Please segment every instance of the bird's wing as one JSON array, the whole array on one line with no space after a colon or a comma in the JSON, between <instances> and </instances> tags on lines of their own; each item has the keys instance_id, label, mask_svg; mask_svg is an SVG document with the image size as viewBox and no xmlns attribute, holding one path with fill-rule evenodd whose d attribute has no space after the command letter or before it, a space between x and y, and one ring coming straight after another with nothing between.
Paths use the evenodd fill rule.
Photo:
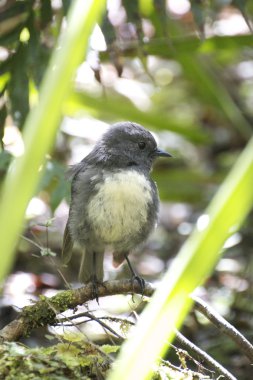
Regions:
<instances>
[{"instance_id":1,"label":"bird's wing","mask_svg":"<svg viewBox=\"0 0 253 380\"><path fill-rule=\"evenodd\" d=\"M62 253L62 260L64 264L68 264L70 260L72 255L72 251L74 243L71 237L69 227L69 219L66 224L66 225L63 238ZM74 188L73 184L79 172L84 171L86 170L87 166L84 159L83 161L70 167L66 174L66 179L72 181L71 190L71 203L73 202ZM71 209L71 205L70 203L70 207Z\"/></svg>"},{"instance_id":2,"label":"bird's wing","mask_svg":"<svg viewBox=\"0 0 253 380\"><path fill-rule=\"evenodd\" d=\"M71 237L69 229L68 222L67 222L64 233L62 251L62 260L64 264L68 264L71 258L72 254L73 245L74 245L73 241Z\"/></svg>"},{"instance_id":3,"label":"bird's wing","mask_svg":"<svg viewBox=\"0 0 253 380\"><path fill-rule=\"evenodd\" d=\"M76 176L77 176L80 171L85 171L87 169L87 165L84 159L82 161L74 165L71 165L67 171L66 174L66 178L69 180L73 181Z\"/></svg>"}]
</instances>

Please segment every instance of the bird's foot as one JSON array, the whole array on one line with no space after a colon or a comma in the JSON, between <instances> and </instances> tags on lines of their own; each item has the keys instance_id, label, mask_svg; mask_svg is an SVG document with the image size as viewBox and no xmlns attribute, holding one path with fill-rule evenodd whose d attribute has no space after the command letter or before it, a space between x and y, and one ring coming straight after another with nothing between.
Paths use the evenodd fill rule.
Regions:
<instances>
[{"instance_id":1,"label":"bird's foot","mask_svg":"<svg viewBox=\"0 0 253 380\"><path fill-rule=\"evenodd\" d=\"M140 287L141 291L141 295L143 298L145 287L145 280L141 277L135 274L132 277L131 281L132 283L133 289L134 287L134 282L136 281Z\"/></svg>"},{"instance_id":2,"label":"bird's foot","mask_svg":"<svg viewBox=\"0 0 253 380\"><path fill-rule=\"evenodd\" d=\"M92 290L92 294L91 292L92 299L95 299L99 306L99 294L98 289L99 291L99 286L101 286L106 289L106 285L102 282L98 281L98 280L95 274L91 278Z\"/></svg>"},{"instance_id":3,"label":"bird's foot","mask_svg":"<svg viewBox=\"0 0 253 380\"><path fill-rule=\"evenodd\" d=\"M131 280L133 289L134 287L134 283L136 280L141 289L141 294L143 298L145 287L145 280L141 277L137 275L132 266L126 253L125 258L127 263L129 267L130 271L132 275L132 279Z\"/></svg>"}]
</instances>

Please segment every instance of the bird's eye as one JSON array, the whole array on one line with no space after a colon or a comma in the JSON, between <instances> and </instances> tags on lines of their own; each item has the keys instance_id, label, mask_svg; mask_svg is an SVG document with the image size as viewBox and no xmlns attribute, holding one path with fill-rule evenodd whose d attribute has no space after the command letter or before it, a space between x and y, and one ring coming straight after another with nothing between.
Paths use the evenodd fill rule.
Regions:
<instances>
[{"instance_id":1,"label":"bird's eye","mask_svg":"<svg viewBox=\"0 0 253 380\"><path fill-rule=\"evenodd\" d=\"M140 149L140 150L144 150L146 146L146 143L144 142L139 142L138 145Z\"/></svg>"}]
</instances>

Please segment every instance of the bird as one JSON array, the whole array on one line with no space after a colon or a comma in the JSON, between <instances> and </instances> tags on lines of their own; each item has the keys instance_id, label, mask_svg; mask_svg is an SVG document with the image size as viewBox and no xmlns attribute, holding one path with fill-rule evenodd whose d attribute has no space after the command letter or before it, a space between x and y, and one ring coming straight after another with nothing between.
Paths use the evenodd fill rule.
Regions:
<instances>
[{"instance_id":1,"label":"bird","mask_svg":"<svg viewBox=\"0 0 253 380\"><path fill-rule=\"evenodd\" d=\"M103 263L105 250L111 250L113 258L113 266L116 268L126 260L134 279L144 286L144 280L136 274L128 258L128 254L144 243L157 224L159 205L159 199L157 187L150 175L154 161L159 157L171 157L171 154L158 148L156 141L150 131L135 122L125 121L114 124L105 132L89 154L78 163L72 166L69 171L69 178L71 182L71 199L68 218L64 233L62 251L62 258L65 265L71 260L74 243L78 244L82 251L82 256L79 273L79 281L83 283L92 282L95 296L97 300L97 285L103 283L104 274Z\"/></svg>"}]
</instances>

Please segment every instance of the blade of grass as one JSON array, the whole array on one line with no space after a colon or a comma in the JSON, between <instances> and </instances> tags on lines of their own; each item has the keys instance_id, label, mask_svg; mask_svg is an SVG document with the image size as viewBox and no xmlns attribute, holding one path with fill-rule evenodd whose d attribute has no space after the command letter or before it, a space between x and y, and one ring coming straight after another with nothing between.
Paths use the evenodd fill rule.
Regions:
<instances>
[{"instance_id":1,"label":"blade of grass","mask_svg":"<svg viewBox=\"0 0 253 380\"><path fill-rule=\"evenodd\" d=\"M41 87L39 104L30 113L26 121L24 128L24 138L25 152L22 157L15 159L7 176L2 190L0 208L0 228L2 239L0 239L1 264L0 267L0 278L1 280L10 268L14 255L14 249L20 232L22 227L22 222L27 205L35 190L41 173L38 171L44 162L45 156L50 150L54 141L61 116L61 109L63 101L70 89L71 83L77 67L80 63L86 53L90 35L96 23L100 18L105 6L106 0L98 0L90 1L76 0L71 7L68 19L68 26L64 31L54 52L52 58Z\"/></svg>"},{"instance_id":2,"label":"blade of grass","mask_svg":"<svg viewBox=\"0 0 253 380\"><path fill-rule=\"evenodd\" d=\"M112 372L107 380L125 380L150 378L154 362L165 352L174 336L174 327L179 328L192 304L189 294L200 284L201 284L211 271L218 260L221 250L226 239L239 228L253 204L253 194L252 190L253 176L253 138L252 138L215 196L206 212L205 219L206 223L200 227L195 229L193 233L183 246L172 266L167 272L149 304L138 321L137 328L130 339L123 346L121 352Z\"/></svg>"},{"instance_id":3,"label":"blade of grass","mask_svg":"<svg viewBox=\"0 0 253 380\"><path fill-rule=\"evenodd\" d=\"M134 57L138 56L138 50L140 49L148 55L152 55L159 56L163 58L171 59L175 57L175 52L189 53L193 54L199 52L215 53L215 51L235 51L240 50L245 47L252 47L252 37L249 33L248 35L224 36L215 36L208 38L203 41L196 37L190 37L185 35L181 36L170 37L170 45L167 38L159 38L153 39L140 45L140 41L130 44L118 43L117 48L120 49L120 54L126 57ZM108 61L110 58L110 51L106 50L100 54L102 61Z\"/></svg>"},{"instance_id":4,"label":"blade of grass","mask_svg":"<svg viewBox=\"0 0 253 380\"><path fill-rule=\"evenodd\" d=\"M198 127L190 122L188 123L167 117L165 115L155 111L151 111L143 112L127 101L123 102L121 98L107 94L107 96L94 96L82 91L70 93L64 104L64 113L71 116L74 115L79 114L82 109L90 114L102 119L110 118L114 120L118 118L127 120L131 119L146 126L147 128L163 130L169 130L183 136L192 141L201 143L210 140L210 136Z\"/></svg>"},{"instance_id":5,"label":"blade of grass","mask_svg":"<svg viewBox=\"0 0 253 380\"><path fill-rule=\"evenodd\" d=\"M215 110L220 112L241 134L243 136L247 139L251 137L253 132L253 128L244 116L243 117L242 111L238 106L221 80L212 69L212 64L211 60L206 61L203 59L198 59L200 57L179 53L175 55L180 62L184 70L185 75L188 77L203 99L213 106Z\"/></svg>"}]
</instances>

